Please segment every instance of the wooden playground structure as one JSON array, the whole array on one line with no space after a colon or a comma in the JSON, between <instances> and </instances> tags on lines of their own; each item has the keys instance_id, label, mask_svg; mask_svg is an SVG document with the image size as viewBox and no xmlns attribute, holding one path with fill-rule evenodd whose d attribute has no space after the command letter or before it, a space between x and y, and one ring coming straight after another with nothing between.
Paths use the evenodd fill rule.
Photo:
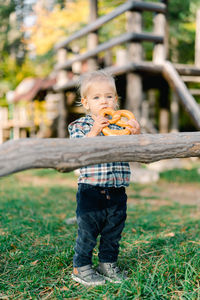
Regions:
<instances>
[{"instance_id":1,"label":"wooden playground structure","mask_svg":"<svg viewBox=\"0 0 200 300\"><path fill-rule=\"evenodd\" d=\"M179 102L187 112L195 129L200 130L200 106L195 97L199 97L200 89L190 90L187 86L189 82L200 82L200 59L198 59L200 27L197 26L196 51L196 65L187 65L173 64L167 60L168 41L167 1L155 2L150 2L130 0L119 6L114 10L106 15L98 18L98 0L90 0L90 20L89 24L63 41L56 44L54 48L57 58L57 64L52 72L56 77L56 83L46 90L45 100L47 105L47 115L51 113L48 107L52 107L51 102L57 108L51 121L50 127L56 119L57 137L63 138L67 136L67 124L85 112L81 107L76 106L77 92L77 86L80 76L85 72L102 68L115 75L117 88L121 100L120 107L133 111L145 133L163 133L179 131ZM8 139L10 129L12 128L14 140L26 136L27 128L29 128L29 132L33 132L34 121L24 115L23 123L15 118L9 121L8 114L1 109L0 116L2 121L0 125L0 143ZM112 21L122 14L126 14L126 32L103 43L99 43L98 32L105 24ZM152 13L153 27L152 32L147 32L143 27L143 15L146 11ZM152 58L150 62L146 60L143 42L152 43ZM87 42L87 50L83 53L77 52L79 40L85 38ZM156 97L158 93L159 117L159 126L155 127L156 105Z\"/></svg>"}]
</instances>

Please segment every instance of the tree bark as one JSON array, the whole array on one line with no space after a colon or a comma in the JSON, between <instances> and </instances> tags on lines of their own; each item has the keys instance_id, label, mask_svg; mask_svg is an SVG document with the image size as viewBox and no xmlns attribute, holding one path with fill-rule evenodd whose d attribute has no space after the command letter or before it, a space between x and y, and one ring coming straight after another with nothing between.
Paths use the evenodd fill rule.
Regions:
<instances>
[{"instance_id":1,"label":"tree bark","mask_svg":"<svg viewBox=\"0 0 200 300\"><path fill-rule=\"evenodd\" d=\"M53 168L61 172L66 172L88 165L102 163L119 161L148 163L164 159L192 157L200 157L200 132L189 132L185 133L155 134L145 134L125 136L101 137L74 139L26 139L12 140L0 145L0 176L3 176L24 170L35 168Z\"/></svg>"}]
</instances>

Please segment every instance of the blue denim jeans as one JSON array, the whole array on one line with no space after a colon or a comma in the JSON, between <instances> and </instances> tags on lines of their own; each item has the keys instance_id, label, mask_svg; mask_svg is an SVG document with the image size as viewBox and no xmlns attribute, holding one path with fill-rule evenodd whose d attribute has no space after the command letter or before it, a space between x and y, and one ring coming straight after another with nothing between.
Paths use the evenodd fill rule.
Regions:
<instances>
[{"instance_id":1,"label":"blue denim jeans","mask_svg":"<svg viewBox=\"0 0 200 300\"><path fill-rule=\"evenodd\" d=\"M116 188L105 188L94 186L87 184L79 184L77 195L77 211L76 209L78 228L78 235L74 249L75 253L73 259L74 267L80 267L92 263L92 253L95 246L98 235L100 235L100 241L98 258L100 262L116 262L119 251L119 242L121 238L121 234L125 224L127 196L124 187Z\"/></svg>"}]
</instances>

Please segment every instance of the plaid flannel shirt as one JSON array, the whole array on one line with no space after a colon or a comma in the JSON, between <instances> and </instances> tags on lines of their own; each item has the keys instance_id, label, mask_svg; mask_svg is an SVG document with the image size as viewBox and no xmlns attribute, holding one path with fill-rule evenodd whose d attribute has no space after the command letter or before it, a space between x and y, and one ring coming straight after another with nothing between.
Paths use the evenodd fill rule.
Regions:
<instances>
[{"instance_id":1,"label":"plaid flannel shirt","mask_svg":"<svg viewBox=\"0 0 200 300\"><path fill-rule=\"evenodd\" d=\"M106 187L115 187L128 186L130 179L130 170L129 163L123 162L114 162L110 163L105 163L92 165L80 168L80 175L77 183L85 183L97 186ZM86 115L86 116L78 119L71 123L68 127L70 138L83 138L88 133L89 133L93 125L94 121L90 115ZM108 126L112 129L119 129L122 127L112 124ZM103 135L103 133L100 134Z\"/></svg>"}]
</instances>

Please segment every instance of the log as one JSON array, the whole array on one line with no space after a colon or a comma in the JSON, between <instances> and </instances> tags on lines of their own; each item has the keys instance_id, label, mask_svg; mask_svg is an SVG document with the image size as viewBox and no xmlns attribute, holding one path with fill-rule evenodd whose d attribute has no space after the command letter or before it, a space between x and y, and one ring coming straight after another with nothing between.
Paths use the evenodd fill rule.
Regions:
<instances>
[{"instance_id":1,"label":"log","mask_svg":"<svg viewBox=\"0 0 200 300\"><path fill-rule=\"evenodd\" d=\"M76 139L27 139L11 140L0 145L0 177L24 170L35 168L53 168L62 172L67 172L85 166L93 164L119 161L148 163L164 159L192 157L200 157L200 132L186 132L184 133L154 134L145 134L126 136L100 137Z\"/></svg>"}]
</instances>

